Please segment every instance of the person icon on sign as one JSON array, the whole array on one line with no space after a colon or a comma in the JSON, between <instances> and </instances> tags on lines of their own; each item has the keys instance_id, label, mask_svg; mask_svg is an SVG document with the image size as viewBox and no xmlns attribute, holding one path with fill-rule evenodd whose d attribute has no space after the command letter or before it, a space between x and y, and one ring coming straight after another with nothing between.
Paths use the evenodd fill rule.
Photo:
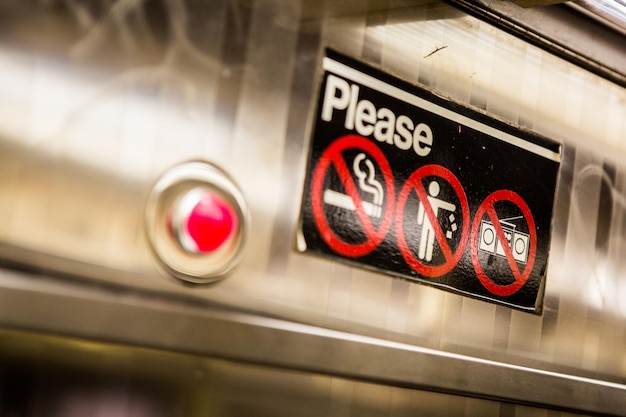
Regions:
<instances>
[{"instance_id":1,"label":"person icon on sign","mask_svg":"<svg viewBox=\"0 0 626 417\"><path fill-rule=\"evenodd\" d=\"M420 202L417 218L418 225L422 226L421 236L418 249L418 254L419 258L428 261L432 261L435 237L434 230L429 218L425 213L424 202ZM428 188L428 200L436 218L439 214L439 209L445 210L453 213L457 207L453 204L437 198L440 192L440 185L435 181L431 181ZM449 234L445 236L449 238Z\"/></svg>"}]
</instances>

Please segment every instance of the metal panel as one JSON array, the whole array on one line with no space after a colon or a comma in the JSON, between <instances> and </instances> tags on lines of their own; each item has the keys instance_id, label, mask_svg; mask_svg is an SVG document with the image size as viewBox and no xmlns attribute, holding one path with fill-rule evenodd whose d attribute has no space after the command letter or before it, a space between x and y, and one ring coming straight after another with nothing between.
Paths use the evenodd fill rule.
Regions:
<instances>
[{"instance_id":1,"label":"metal panel","mask_svg":"<svg viewBox=\"0 0 626 417\"><path fill-rule=\"evenodd\" d=\"M2 358L0 362L0 411L3 415L77 417L88 414L122 417L239 416L244 415L267 416L317 416L322 415L401 416L424 415L439 417L489 417L518 415L544 417L563 417L580 415L491 400L471 398L445 393L389 386L299 370L289 370L125 346L81 341L69 338L3 330L0 334Z\"/></svg>"},{"instance_id":2,"label":"metal panel","mask_svg":"<svg viewBox=\"0 0 626 417\"><path fill-rule=\"evenodd\" d=\"M626 61L621 46L624 41L624 28L611 27L586 13L580 12L580 7L574 2L568 2L562 5L529 9L521 8L538 6L534 0L514 2L487 0L476 2L461 0L451 0L456 4L470 13L479 16L506 31L569 61L616 83L622 86L626 86Z\"/></svg>"},{"instance_id":3,"label":"metal panel","mask_svg":"<svg viewBox=\"0 0 626 417\"><path fill-rule=\"evenodd\" d=\"M489 363L498 378L533 378L545 374L557 391L553 406L566 406L562 389L584 388L571 401L587 400L595 412L616 414L623 386L604 385L598 380L622 385L626 379L624 308L624 213L625 89L443 2L389 3L384 7L337 9L333 5L265 0L238 2L217 0L210 2L121 2L102 9L72 2L3 4L0 24L0 253L6 266L37 271L40 275L3 273L0 279L0 320L2 324L173 349L187 349L195 336L198 352L215 355L203 317L210 305L402 344L401 352L445 358L461 355L468 365ZM293 247L309 137L309 125L322 46L331 46L460 102L564 143L563 169L559 183L543 316L534 316L416 284L297 253ZM155 180L168 167L186 159L209 159L226 169L241 186L252 210L251 238L240 267L226 280L212 287L186 288L161 275L147 247L143 227L145 201ZM529 386L519 395L486 381L461 382L466 375L459 366L434 387L476 395L552 404L547 385ZM421 385L425 380L380 369L375 361L363 361L346 375L375 379L379 371L386 382ZM269 362L271 354L254 359L248 346L274 336L270 331L234 344L238 357ZM175 320L167 333L156 317L178 316L171 303L194 306L194 313ZM320 352L307 361L282 364L333 373ZM145 303L150 306L145 329L129 318ZM116 295L102 305L92 300L109 291ZM412 357L398 361L398 373ZM338 358L349 352L338 344Z\"/></svg>"},{"instance_id":4,"label":"metal panel","mask_svg":"<svg viewBox=\"0 0 626 417\"><path fill-rule=\"evenodd\" d=\"M249 314L216 310L200 303L170 301L157 295L145 300L104 290L84 289L71 295L62 295L63 287L57 286L58 293L46 291L42 284L35 290L24 288L5 290L6 302L0 308L4 318L11 314L11 325L59 334L87 335L96 327L100 338L134 344L144 344L147 339L156 348L267 365L275 367L344 377L386 385L428 390L537 406L549 406L557 409L606 415L621 415L626 398L626 386L604 381L470 357L383 339L358 335ZM89 314L77 317L75 311L84 311L88 306ZM54 320L45 320L53 310ZM63 308L53 308L59 302ZM13 275L16 280L26 277Z\"/></svg>"}]
</instances>

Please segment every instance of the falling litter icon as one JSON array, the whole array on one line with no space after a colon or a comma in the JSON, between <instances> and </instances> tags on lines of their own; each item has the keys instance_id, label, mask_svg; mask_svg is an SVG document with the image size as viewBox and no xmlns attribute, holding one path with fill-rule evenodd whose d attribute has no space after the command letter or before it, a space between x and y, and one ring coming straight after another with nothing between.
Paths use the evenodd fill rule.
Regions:
<instances>
[{"instance_id":1,"label":"falling litter icon","mask_svg":"<svg viewBox=\"0 0 626 417\"><path fill-rule=\"evenodd\" d=\"M452 239L454 232L456 232L458 228L456 222L455 223L456 218L452 212L449 216L450 225L450 229L446 231L446 238L448 239Z\"/></svg>"}]
</instances>

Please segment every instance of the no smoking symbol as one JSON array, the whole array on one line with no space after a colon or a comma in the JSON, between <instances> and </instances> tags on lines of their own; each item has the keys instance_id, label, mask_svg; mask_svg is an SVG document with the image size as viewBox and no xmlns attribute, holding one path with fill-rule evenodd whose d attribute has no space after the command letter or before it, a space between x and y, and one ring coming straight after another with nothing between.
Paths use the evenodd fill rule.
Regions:
<instances>
[{"instance_id":1,"label":"no smoking symbol","mask_svg":"<svg viewBox=\"0 0 626 417\"><path fill-rule=\"evenodd\" d=\"M503 296L509 296L517 292L527 281L532 271L535 261L537 241L535 223L531 212L525 201L515 192L508 190L500 190L489 195L477 210L472 227L470 251L475 272L483 286L494 295ZM491 277L486 274L478 252L490 252L489 257L497 255L506 260L510 272L504 275L512 275L514 282L507 284L496 283L496 276ZM499 218L495 205L500 202L510 202L520 210L522 215L517 217L528 224L528 233L518 232L507 220ZM519 264L525 265L523 271L520 270ZM487 220L483 219L487 215Z\"/></svg>"},{"instance_id":2,"label":"no smoking symbol","mask_svg":"<svg viewBox=\"0 0 626 417\"><path fill-rule=\"evenodd\" d=\"M321 155L313 173L311 188L311 202L313 217L322 238L334 252L349 257L361 257L373 251L384 239L392 223L395 192L392 171L387 159L377 146L365 138L354 135L347 135L333 142ZM327 210L328 206L334 206L355 212L358 224L365 234L365 241L357 243L349 242L342 238L335 229L346 225L336 223L344 221L331 218L329 222ZM325 188L325 180L332 166L335 170L345 194L329 188ZM360 190L369 188L369 191L379 195L375 205L363 200ZM347 150L359 152L350 167L347 163L344 154ZM371 219L376 217L382 217L377 228ZM374 174L378 169L382 178L382 183L376 179ZM362 162L366 168L361 168ZM358 183L354 180L358 177Z\"/></svg>"},{"instance_id":3,"label":"no smoking symbol","mask_svg":"<svg viewBox=\"0 0 626 417\"><path fill-rule=\"evenodd\" d=\"M399 193L395 226L398 244L401 253L408 265L414 270L423 276L432 278L442 276L455 268L464 253L469 235L470 215L468 201L461 184L451 171L439 165L426 165L415 171L408 179ZM421 226L421 235L417 242L411 244L417 243L417 257L407 241L405 231L405 212L408 199L413 190L419 201L419 205L416 222ZM441 187L440 183L448 185L456 195L460 208L449 202L450 198L445 200L439 195ZM452 230L444 230L438 217L445 212L450 220ZM433 254L436 241L444 259L443 263L435 263ZM460 236L456 248L452 248L448 240L460 230ZM429 183L427 192L423 182L427 178L435 178ZM454 215L460 210L461 214L460 219L461 224L459 229L458 223L459 219Z\"/></svg>"}]
</instances>

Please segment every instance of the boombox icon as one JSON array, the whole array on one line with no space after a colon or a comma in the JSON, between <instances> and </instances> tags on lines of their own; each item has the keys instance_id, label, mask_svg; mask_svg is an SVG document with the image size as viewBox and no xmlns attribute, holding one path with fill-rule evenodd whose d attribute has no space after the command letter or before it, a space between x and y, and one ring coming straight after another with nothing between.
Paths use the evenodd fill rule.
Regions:
<instances>
[{"instance_id":1,"label":"boombox icon","mask_svg":"<svg viewBox=\"0 0 626 417\"><path fill-rule=\"evenodd\" d=\"M514 259L519 262L524 264L527 262L529 249L529 235L515 230L517 226L506 221L516 219L515 218L499 220L507 241L503 242L510 247ZM502 244L504 243L499 240L493 223L487 220L482 220L478 238L479 242L478 250L499 256L506 257Z\"/></svg>"}]
</instances>

